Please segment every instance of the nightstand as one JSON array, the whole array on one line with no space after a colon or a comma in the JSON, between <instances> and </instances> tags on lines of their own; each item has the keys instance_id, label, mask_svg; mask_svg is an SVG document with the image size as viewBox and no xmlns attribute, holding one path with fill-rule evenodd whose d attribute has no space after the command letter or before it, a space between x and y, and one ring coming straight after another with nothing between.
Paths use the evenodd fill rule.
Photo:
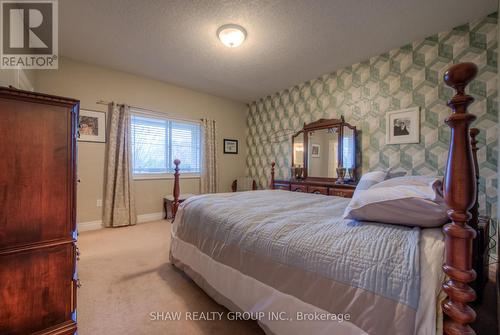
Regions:
<instances>
[{"instance_id":1,"label":"nightstand","mask_svg":"<svg viewBox=\"0 0 500 335\"><path fill-rule=\"evenodd\" d=\"M172 219L173 217L172 211L172 207L174 200L174 199L173 195L166 195L168 196L164 196L163 200L165 215L164 219ZM180 204L190 197L194 196L192 195L194 194L181 194L179 197L179 204Z\"/></svg>"}]
</instances>

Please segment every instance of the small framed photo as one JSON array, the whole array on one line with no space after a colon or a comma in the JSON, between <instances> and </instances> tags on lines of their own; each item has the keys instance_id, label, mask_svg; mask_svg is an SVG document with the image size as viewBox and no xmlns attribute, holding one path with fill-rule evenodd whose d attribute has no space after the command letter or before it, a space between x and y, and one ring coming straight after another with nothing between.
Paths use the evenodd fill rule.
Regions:
<instances>
[{"instance_id":1,"label":"small framed photo","mask_svg":"<svg viewBox=\"0 0 500 335\"><path fill-rule=\"evenodd\" d=\"M419 143L420 129L420 107L415 107L406 109L388 112L386 118L386 144L402 144Z\"/></svg>"},{"instance_id":2,"label":"small framed photo","mask_svg":"<svg viewBox=\"0 0 500 335\"><path fill-rule=\"evenodd\" d=\"M224 144L224 154L238 154L238 140L229 139L225 139L223 140Z\"/></svg>"},{"instance_id":3,"label":"small framed photo","mask_svg":"<svg viewBox=\"0 0 500 335\"><path fill-rule=\"evenodd\" d=\"M316 158L320 158L320 144L311 144L311 157Z\"/></svg>"},{"instance_id":4,"label":"small framed photo","mask_svg":"<svg viewBox=\"0 0 500 335\"><path fill-rule=\"evenodd\" d=\"M79 115L79 123L78 127L79 135L79 141L88 142L95 142L106 143L106 113L101 111L96 111L81 109Z\"/></svg>"}]
</instances>

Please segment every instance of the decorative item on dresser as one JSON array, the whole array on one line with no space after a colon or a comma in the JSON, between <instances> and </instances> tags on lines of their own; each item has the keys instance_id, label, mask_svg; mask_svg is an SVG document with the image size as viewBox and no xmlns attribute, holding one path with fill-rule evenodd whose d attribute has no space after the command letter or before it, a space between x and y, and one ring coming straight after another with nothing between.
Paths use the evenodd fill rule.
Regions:
<instances>
[{"instance_id":1,"label":"decorative item on dresser","mask_svg":"<svg viewBox=\"0 0 500 335\"><path fill-rule=\"evenodd\" d=\"M76 181L76 148L79 101L71 99L5 88L0 89L0 197L0 334L74 334L77 328L76 319L76 289L79 284L76 275Z\"/></svg>"},{"instance_id":2,"label":"decorative item on dresser","mask_svg":"<svg viewBox=\"0 0 500 335\"><path fill-rule=\"evenodd\" d=\"M303 129L292 136L292 160L291 177L288 181L282 179L273 181L271 188L299 192L303 192L346 197L351 198L354 192L356 183L357 155L356 146L357 128L348 124L342 116L341 119L323 119L304 125ZM349 172L346 179L346 172Z\"/></svg>"}]
</instances>

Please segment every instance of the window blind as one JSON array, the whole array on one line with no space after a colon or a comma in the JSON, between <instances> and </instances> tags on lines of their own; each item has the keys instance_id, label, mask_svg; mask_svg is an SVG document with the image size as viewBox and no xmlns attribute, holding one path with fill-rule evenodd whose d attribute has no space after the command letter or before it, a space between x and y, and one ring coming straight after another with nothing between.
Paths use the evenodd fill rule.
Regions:
<instances>
[{"instance_id":1,"label":"window blind","mask_svg":"<svg viewBox=\"0 0 500 335\"><path fill-rule=\"evenodd\" d=\"M181 160L180 168L183 173L201 173L201 127L199 124L139 115L132 115L131 130L133 169L134 175L147 174L169 174L174 172L173 160L177 158Z\"/></svg>"}]
</instances>

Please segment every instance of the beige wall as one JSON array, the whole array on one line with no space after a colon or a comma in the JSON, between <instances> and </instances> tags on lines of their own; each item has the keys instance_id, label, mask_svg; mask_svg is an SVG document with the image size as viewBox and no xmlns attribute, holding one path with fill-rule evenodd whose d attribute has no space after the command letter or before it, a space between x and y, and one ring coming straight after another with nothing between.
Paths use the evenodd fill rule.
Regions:
<instances>
[{"instance_id":1,"label":"beige wall","mask_svg":"<svg viewBox=\"0 0 500 335\"><path fill-rule=\"evenodd\" d=\"M99 100L114 101L166 113L175 116L192 119L207 117L214 119L218 122L219 143L220 191L229 191L232 180L239 176L244 175L246 151L246 144L244 139L246 127L246 105L244 104L145 78L63 58L59 64L59 70L51 70L37 71L35 78L36 91L80 99L82 109L105 110L106 106L95 104ZM99 143L78 142L78 174L81 180L78 190L78 199L77 222L101 220L101 208L97 207L97 200L102 199L105 144ZM172 193L173 180L135 180L136 205L138 214L161 212L163 195ZM239 155L224 155L222 146L223 138L239 139ZM181 184L181 193L199 193L199 179L182 179Z\"/></svg>"},{"instance_id":2,"label":"beige wall","mask_svg":"<svg viewBox=\"0 0 500 335\"><path fill-rule=\"evenodd\" d=\"M0 86L12 86L19 89L31 91L34 90L35 78L35 70L11 69L7 70L2 68L0 71Z\"/></svg>"}]
</instances>

